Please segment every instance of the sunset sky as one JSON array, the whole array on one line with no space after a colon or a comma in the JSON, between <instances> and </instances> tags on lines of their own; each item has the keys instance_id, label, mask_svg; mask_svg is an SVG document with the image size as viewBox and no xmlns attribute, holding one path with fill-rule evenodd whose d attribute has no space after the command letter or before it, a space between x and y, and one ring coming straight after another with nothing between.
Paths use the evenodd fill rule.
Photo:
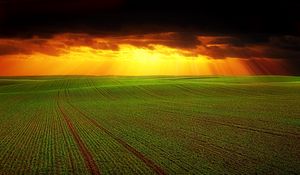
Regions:
<instances>
[{"instance_id":1,"label":"sunset sky","mask_svg":"<svg viewBox=\"0 0 300 175\"><path fill-rule=\"evenodd\" d=\"M181 1L159 1L111 0L107 1L91 0L43 0L0 0L0 76L36 75L191 75L298 75L300 71L300 22L298 13L299 3L284 3L260 4L255 1L248 1L241 3L229 1L216 4L207 2Z\"/></svg>"}]
</instances>

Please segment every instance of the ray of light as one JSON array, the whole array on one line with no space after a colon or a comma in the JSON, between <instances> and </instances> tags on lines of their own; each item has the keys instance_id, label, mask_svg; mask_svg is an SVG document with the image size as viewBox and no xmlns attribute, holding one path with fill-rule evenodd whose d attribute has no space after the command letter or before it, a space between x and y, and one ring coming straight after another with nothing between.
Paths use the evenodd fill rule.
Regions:
<instances>
[{"instance_id":1,"label":"ray of light","mask_svg":"<svg viewBox=\"0 0 300 175\"><path fill-rule=\"evenodd\" d=\"M111 44L112 40L97 38L94 40L101 43L101 45L94 46L93 43L76 44L76 40L62 43L59 42L67 38L61 36L46 42L52 47L41 46L43 47L32 46L31 52L26 54L22 53L0 56L0 75L9 75L13 76L20 75L131 75L135 76L140 75L242 75L265 74L287 74L286 68L283 60L277 59L277 60L265 58L249 59L232 58L216 59L198 53L194 53L193 50L182 49L161 44L148 44L145 46L140 46L124 42L119 43L114 40L114 44L117 48ZM136 38L135 42L139 41Z\"/></svg>"}]
</instances>

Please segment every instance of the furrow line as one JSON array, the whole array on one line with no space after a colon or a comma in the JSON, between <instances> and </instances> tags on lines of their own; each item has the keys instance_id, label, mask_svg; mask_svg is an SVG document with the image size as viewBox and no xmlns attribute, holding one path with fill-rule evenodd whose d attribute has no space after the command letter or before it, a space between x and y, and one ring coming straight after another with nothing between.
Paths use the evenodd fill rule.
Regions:
<instances>
[{"instance_id":1,"label":"furrow line","mask_svg":"<svg viewBox=\"0 0 300 175\"><path fill-rule=\"evenodd\" d=\"M204 119L200 118L196 118L197 121L211 123L224 126L236 128L244 130L253 131L251 132L256 132L273 135L274 136L286 137L288 136L293 137L300 138L300 135L297 133L288 132L284 132L272 129L264 128L259 128L244 126L237 124L233 124L235 123L230 124L225 122L221 122ZM176 114L178 114L178 112L174 111L160 109L161 112ZM194 115L189 114L185 114L186 116L195 117Z\"/></svg>"},{"instance_id":2,"label":"furrow line","mask_svg":"<svg viewBox=\"0 0 300 175\"><path fill-rule=\"evenodd\" d=\"M69 102L68 102L73 109L74 109L87 119L95 126L104 132L116 141L130 152L133 154L142 161L157 174L162 175L168 174L161 168L161 167L148 158L146 156L123 140L115 135L111 132L102 126L95 120L91 118L84 113L80 110L74 106Z\"/></svg>"},{"instance_id":3,"label":"furrow line","mask_svg":"<svg viewBox=\"0 0 300 175\"><path fill-rule=\"evenodd\" d=\"M59 103L58 99L57 101L57 105L59 109L59 110L63 117L73 137L76 142L83 157L85 161L85 163L89 170L91 174L96 175L100 175L100 171L97 166L94 160L92 155L77 132L71 120L66 113L62 107ZM59 98L59 93L58 96Z\"/></svg>"}]
</instances>

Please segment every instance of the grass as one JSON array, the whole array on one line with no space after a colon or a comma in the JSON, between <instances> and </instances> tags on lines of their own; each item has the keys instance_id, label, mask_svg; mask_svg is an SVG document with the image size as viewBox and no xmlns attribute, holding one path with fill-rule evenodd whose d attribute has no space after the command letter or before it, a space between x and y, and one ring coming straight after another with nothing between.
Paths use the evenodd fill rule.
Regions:
<instances>
[{"instance_id":1,"label":"grass","mask_svg":"<svg viewBox=\"0 0 300 175\"><path fill-rule=\"evenodd\" d=\"M71 76L67 77L0 77L0 174L136 174L300 174L300 77L274 76L228 77L171 77L165 76L157 77L100 77Z\"/></svg>"}]
</instances>

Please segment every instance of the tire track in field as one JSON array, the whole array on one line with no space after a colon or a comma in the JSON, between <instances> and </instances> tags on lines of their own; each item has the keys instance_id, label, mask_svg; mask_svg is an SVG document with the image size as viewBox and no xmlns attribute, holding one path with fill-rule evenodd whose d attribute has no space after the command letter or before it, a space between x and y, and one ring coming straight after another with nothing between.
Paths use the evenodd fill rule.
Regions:
<instances>
[{"instance_id":1,"label":"tire track in field","mask_svg":"<svg viewBox=\"0 0 300 175\"><path fill-rule=\"evenodd\" d=\"M221 125L229 127L234 127L239 129L246 130L250 131L263 133L268 134L275 136L287 137L288 136L295 137L299 139L300 137L300 135L296 133L288 132L283 132L276 130L264 128L258 128L245 126L238 124L233 124L235 123L230 124L225 122L221 122L209 120L206 120L204 119L200 121L203 121L209 123L218 124L216 125Z\"/></svg>"},{"instance_id":2,"label":"tire track in field","mask_svg":"<svg viewBox=\"0 0 300 175\"><path fill-rule=\"evenodd\" d=\"M82 155L85 161L85 163L89 170L91 174L95 175L99 175L101 174L94 160L92 155L86 146L76 130L71 120L68 116L59 102L59 91L58 93L57 104L58 108L64 119L74 139L77 144Z\"/></svg>"},{"instance_id":3,"label":"tire track in field","mask_svg":"<svg viewBox=\"0 0 300 175\"><path fill-rule=\"evenodd\" d=\"M199 169L194 167L190 164L186 162L182 162L180 163L187 165L185 166L189 166L189 168L183 167L184 166L175 161L178 157L171 155L163 149L160 147L154 144L150 141L147 139L141 138L137 138L139 139L136 139L139 143L156 153L157 153L158 150L162 152L165 157L164 158L171 162L175 165L179 167L184 170L184 171L189 172L190 168L192 168L200 172L202 171L202 174L206 174L201 170ZM132 123L130 123L126 120L118 118L120 119L116 120L113 120L121 124L128 125L132 125ZM145 125L143 125L143 129L149 129L149 127L151 131L156 131L158 134L157 129L155 129L148 126L152 125L148 123ZM212 171L213 171L211 168L207 167L204 167ZM136 121L135 121L135 124L140 123ZM164 134L166 133L164 132L163 132ZM136 126L138 125L134 125Z\"/></svg>"},{"instance_id":4,"label":"tire track in field","mask_svg":"<svg viewBox=\"0 0 300 175\"><path fill-rule=\"evenodd\" d=\"M275 130L277 129L261 128L248 126L244 126L240 124L234 123L222 122L211 120L212 119L195 118L196 121L210 123L218 125L220 125L228 127L237 128L242 130L246 130L254 132L262 133L267 134L274 136L285 137L293 137L300 138L300 134L298 133L291 132L285 131ZM174 114L181 114L177 112L179 111L172 111L168 109L160 109L161 113L162 112ZM195 115L189 114L184 114L184 115L192 117L196 117ZM210 113L206 113L202 112L202 114L206 114L211 115ZM221 116L220 114L217 115ZM154 107L153 109L155 109Z\"/></svg>"},{"instance_id":5,"label":"tire track in field","mask_svg":"<svg viewBox=\"0 0 300 175\"><path fill-rule=\"evenodd\" d=\"M166 100L163 98L164 97L160 95L155 93L156 92L153 92L145 87L145 85L135 85L136 89L137 88L149 96L160 100Z\"/></svg>"},{"instance_id":6,"label":"tire track in field","mask_svg":"<svg viewBox=\"0 0 300 175\"><path fill-rule=\"evenodd\" d=\"M177 137L182 138L188 138L193 140L195 144L201 147L211 153L219 156L225 159L227 158L233 161L234 161L234 159L225 155L224 153L238 156L246 159L253 163L261 164L264 163L263 160L258 159L247 155L247 154L237 151L233 149L225 148L227 147L219 146L218 144L210 143L204 140L196 138L197 137L192 136L194 132L193 131L189 131L182 129L177 129L172 132L175 132ZM267 165L282 172L286 172L286 171L291 174L295 174L295 172L291 170L285 170L278 166L273 164L268 163ZM164 132L161 132L161 130L154 129L150 127L151 128L150 129L162 134L166 135L168 133ZM139 124L145 124L143 125L146 129L147 128L152 125L149 123L141 123ZM200 134L203 136L208 137L208 136L204 134ZM179 132L182 131L184 132Z\"/></svg>"},{"instance_id":7,"label":"tire track in field","mask_svg":"<svg viewBox=\"0 0 300 175\"><path fill-rule=\"evenodd\" d=\"M125 141L115 135L107 129L102 126L95 120L91 118L84 113L83 112L68 101L69 105L87 119L92 124L101 130L112 138L125 148L139 159L142 161L157 174L162 175L168 174L161 168L161 167L154 162L139 151L130 145Z\"/></svg>"},{"instance_id":8,"label":"tire track in field","mask_svg":"<svg viewBox=\"0 0 300 175\"><path fill-rule=\"evenodd\" d=\"M60 129L62 132L64 143L66 144L66 148L68 155L68 160L70 161L69 163L71 164L69 164L73 172L75 169L75 164L72 156L71 155L71 151L68 144L69 144L67 140L67 138L63 128L62 124L59 124ZM60 112L57 108L56 110L57 114L60 114Z\"/></svg>"},{"instance_id":9,"label":"tire track in field","mask_svg":"<svg viewBox=\"0 0 300 175\"><path fill-rule=\"evenodd\" d=\"M98 88L94 81L90 80L87 80L87 84L91 87L93 87L97 92L98 93L103 97L108 99L113 100L117 98L113 96L112 95L102 88Z\"/></svg>"},{"instance_id":10,"label":"tire track in field","mask_svg":"<svg viewBox=\"0 0 300 175\"><path fill-rule=\"evenodd\" d=\"M191 134L182 134L181 137L184 138L189 138L196 141L200 141L199 146L203 147L204 149L208 148L210 148L206 150L213 152L211 153L215 153L219 154L218 151L221 151L226 152L230 154L234 154L247 159L254 163L259 163L259 164L263 163L263 161L258 159L239 152L235 150L225 148L216 144L208 143L206 141L197 139L191 136ZM243 129L254 132L258 132L266 134L269 134L273 136L288 137L298 137L300 136L294 133L291 133L296 135L291 135L283 133L275 133L271 132L274 130L267 131L269 132L264 132L264 130L263 128L261 132L261 128L254 128L245 126L245 128L241 124L242 128L236 127L239 129ZM230 127L235 127L235 124L233 124L233 126L231 124L224 122L220 122L208 120L208 121L204 119L199 119L199 121L201 121L209 123L209 122L215 124L220 125L227 124L224 126ZM285 170L278 166L273 164L268 164L268 166L269 166L276 169L281 171L284 172L286 171L291 174L295 174L295 172L291 170ZM166 110L160 110L160 112L164 112L172 114L179 114L178 112ZM220 154L221 157L224 157L223 154ZM186 115L188 116L192 116L193 118L193 115ZM178 131L182 130L183 129L179 129ZM179 135L181 134L177 133L179 137Z\"/></svg>"},{"instance_id":11,"label":"tire track in field","mask_svg":"<svg viewBox=\"0 0 300 175\"><path fill-rule=\"evenodd\" d=\"M178 132L183 129L175 129L172 133L176 133L175 136L175 137L178 137L178 139L183 138L192 138L193 141L201 141L202 144L200 144L201 147L212 154L218 155L224 159L226 159L226 157L222 152L224 152L224 149L221 153L220 150L216 150L216 146L212 144L207 144L205 141L201 140L197 140L192 137L188 134L185 134ZM172 136L172 138L175 135L172 134L171 135L166 132L165 133L163 128L159 129L157 128L159 127L151 127L151 123L147 122L134 121L134 123L139 125L145 128L168 137ZM153 147L155 147L163 152L165 152L164 150L156 146ZM208 166L204 168L209 169L211 170L214 169ZM151 145L151 142L144 140L146 142ZM122 123L126 123L126 121L122 119ZM181 166L177 164L179 166L187 171L187 169L182 167ZM197 171L201 171L199 169L195 168ZM189 166L193 166L194 165L186 164ZM232 150L230 150L230 153L232 153ZM185 164L187 163L183 162L181 162ZM127 124L129 124L128 122ZM195 144L194 142L193 144ZM204 144L205 142L205 146ZM228 151L227 149L226 151ZM231 160L233 160L232 158Z\"/></svg>"}]
</instances>

